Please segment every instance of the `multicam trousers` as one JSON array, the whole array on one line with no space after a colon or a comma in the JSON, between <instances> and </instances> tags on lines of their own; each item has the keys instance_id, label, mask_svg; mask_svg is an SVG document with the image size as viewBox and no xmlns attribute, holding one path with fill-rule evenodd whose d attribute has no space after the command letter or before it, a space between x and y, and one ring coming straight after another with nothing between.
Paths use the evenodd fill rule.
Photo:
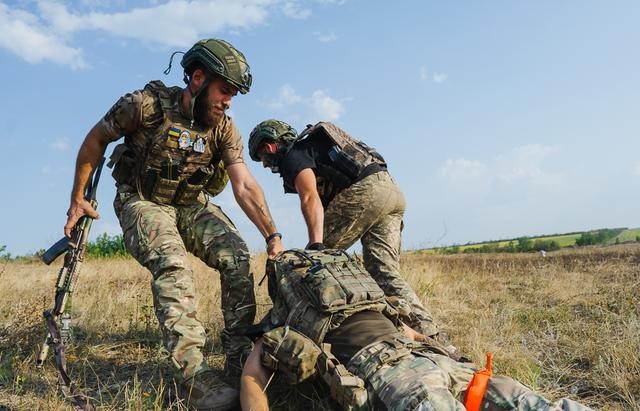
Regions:
<instances>
[{"instance_id":1,"label":"multicam trousers","mask_svg":"<svg viewBox=\"0 0 640 411\"><path fill-rule=\"evenodd\" d=\"M255 315L255 303L253 277L249 270L249 255L247 247L233 224L218 206L210 203L187 206L177 206L161 205L141 199L137 194L127 192L127 186L120 186L113 204L122 229L126 248L138 262L151 271L153 277L152 288L155 310L164 338L164 344L181 376L186 379L207 368L202 352L205 341L205 330L196 315L193 273L186 260L187 250L193 253L209 266L219 271L221 282L221 302L225 328L221 336L222 344L227 356L238 356L242 351L250 349L250 341L246 337L234 335L238 331L253 323Z\"/></svg>"},{"instance_id":2,"label":"multicam trousers","mask_svg":"<svg viewBox=\"0 0 640 411\"><path fill-rule=\"evenodd\" d=\"M324 223L324 243L327 247L347 249L359 239L362 245L364 265L388 297L399 297L389 302L397 306L404 322L423 334L430 336L437 333L437 327L430 312L425 308L409 284L400 275L400 260L402 220L405 208L405 199L400 188L388 172L384 171L368 176L337 194L325 210Z\"/></svg>"},{"instance_id":3,"label":"multicam trousers","mask_svg":"<svg viewBox=\"0 0 640 411\"><path fill-rule=\"evenodd\" d=\"M463 403L467 387L476 370L473 364L456 361L446 356L429 352L427 347L423 350L412 350L405 347L400 347L399 340L391 340L373 343L356 353L348 363L347 368L366 382L369 393L369 401L372 409L385 409L389 411L465 410ZM588 408L571 400L564 398L553 403L512 378L497 375L490 378L481 406L481 410L496 411L517 410L584 411Z\"/></svg>"}]
</instances>

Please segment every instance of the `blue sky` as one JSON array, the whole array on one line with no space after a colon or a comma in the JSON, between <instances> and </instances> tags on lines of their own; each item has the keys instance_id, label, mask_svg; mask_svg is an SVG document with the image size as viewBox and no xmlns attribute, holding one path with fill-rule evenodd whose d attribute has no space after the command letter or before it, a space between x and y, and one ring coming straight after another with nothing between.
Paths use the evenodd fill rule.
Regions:
<instances>
[{"instance_id":1,"label":"blue sky","mask_svg":"<svg viewBox=\"0 0 640 411\"><path fill-rule=\"evenodd\" d=\"M5 185L0 218L0 244L15 256L46 248L62 236L77 150L87 132L120 96L156 78L170 85L183 85L179 63L168 76L162 75L172 50L187 50L198 38L219 37L229 41L246 54L255 80L250 93L235 98L230 111L245 140L253 126L266 118L279 118L299 129L321 120L331 121L381 151L408 198L403 245L406 249L539 234L586 230L604 227L640 227L640 52L640 4L636 1L407 1L323 0L115 1L97 0L67 1L0 1L0 76L3 80L0 116L1 138L0 163ZM245 156L252 171L264 189L273 215L288 247L303 247L307 238L296 195L283 195L280 180ZM216 200L237 225L253 252L263 250L263 240L235 203L229 187ZM94 224L93 234L121 232L111 206L115 191L112 178L105 172L98 193L102 218Z\"/></svg>"}]
</instances>

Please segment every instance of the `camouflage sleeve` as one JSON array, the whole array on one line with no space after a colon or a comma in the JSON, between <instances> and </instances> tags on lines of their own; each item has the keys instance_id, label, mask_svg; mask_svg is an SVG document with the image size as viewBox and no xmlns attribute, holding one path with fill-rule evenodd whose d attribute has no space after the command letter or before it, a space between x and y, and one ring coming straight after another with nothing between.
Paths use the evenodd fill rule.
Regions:
<instances>
[{"instance_id":1,"label":"camouflage sleeve","mask_svg":"<svg viewBox=\"0 0 640 411\"><path fill-rule=\"evenodd\" d=\"M146 123L145 119L155 117L158 106L155 97L141 90L138 90L121 97L110 109L99 122L99 126L104 133L109 136L111 141L118 140L121 136L130 135L134 135L136 130Z\"/></svg>"},{"instance_id":2,"label":"camouflage sleeve","mask_svg":"<svg viewBox=\"0 0 640 411\"><path fill-rule=\"evenodd\" d=\"M226 117L225 121L222 126L222 130L218 144L218 147L221 151L221 157L225 167L237 163L244 163L243 152L243 145L241 136L239 131L233 122L230 117Z\"/></svg>"}]
</instances>

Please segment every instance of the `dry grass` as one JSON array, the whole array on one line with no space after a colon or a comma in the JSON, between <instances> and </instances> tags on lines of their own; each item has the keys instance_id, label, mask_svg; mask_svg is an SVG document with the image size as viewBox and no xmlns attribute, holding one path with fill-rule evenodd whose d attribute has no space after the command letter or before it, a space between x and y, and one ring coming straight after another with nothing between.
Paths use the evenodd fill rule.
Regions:
<instances>
[{"instance_id":1,"label":"dry grass","mask_svg":"<svg viewBox=\"0 0 640 411\"><path fill-rule=\"evenodd\" d=\"M600 410L640 410L640 247L636 245L558 251L543 258L536 255L462 255L440 256L415 252L403 254L403 272L430 309L454 344L477 362L482 362L486 351L493 351L496 371L513 376L550 397L568 396ZM73 303L75 343L68 355L69 368L74 379L90 393L100 410L185 409L173 396L174 385L151 304L150 274L133 260L89 261L83 266ZM35 368L34 361L44 334L41 312L52 305L53 288L58 268L38 264L0 263L0 405L0 409L23 410L37 409L54 410L71 408L57 393L57 377L51 359L42 370ZM222 354L218 339L222 320L219 308L220 292L218 274L194 259L200 318L208 332L206 351L208 361L215 367L221 368ZM320 399L325 393L312 385L294 390L273 388L270 395L275 409L326 409L330 405ZM259 318L270 306L265 283L257 291ZM263 273L264 256L256 256L253 265L257 284Z\"/></svg>"}]
</instances>

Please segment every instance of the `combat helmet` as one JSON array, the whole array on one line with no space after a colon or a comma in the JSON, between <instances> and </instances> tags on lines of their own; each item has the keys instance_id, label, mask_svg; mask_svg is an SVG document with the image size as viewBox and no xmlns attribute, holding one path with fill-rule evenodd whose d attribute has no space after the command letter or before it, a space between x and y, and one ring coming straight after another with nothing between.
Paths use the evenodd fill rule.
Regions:
<instances>
[{"instance_id":1,"label":"combat helmet","mask_svg":"<svg viewBox=\"0 0 640 411\"><path fill-rule=\"evenodd\" d=\"M258 151L263 141L276 141L282 143L286 146L290 146L297 138L298 134L294 128L288 124L282 121L274 119L270 119L261 122L251 131L248 146L251 159L255 161L261 161L258 155Z\"/></svg>"},{"instance_id":2,"label":"combat helmet","mask_svg":"<svg viewBox=\"0 0 640 411\"><path fill-rule=\"evenodd\" d=\"M229 43L220 39L204 39L195 43L184 55L181 62L186 74L190 74L193 65L200 62L204 67L212 73L219 75L236 87L240 93L245 94L248 92L252 83L252 77L249 66L245 57L242 53ZM185 83L189 79L185 77Z\"/></svg>"}]
</instances>

